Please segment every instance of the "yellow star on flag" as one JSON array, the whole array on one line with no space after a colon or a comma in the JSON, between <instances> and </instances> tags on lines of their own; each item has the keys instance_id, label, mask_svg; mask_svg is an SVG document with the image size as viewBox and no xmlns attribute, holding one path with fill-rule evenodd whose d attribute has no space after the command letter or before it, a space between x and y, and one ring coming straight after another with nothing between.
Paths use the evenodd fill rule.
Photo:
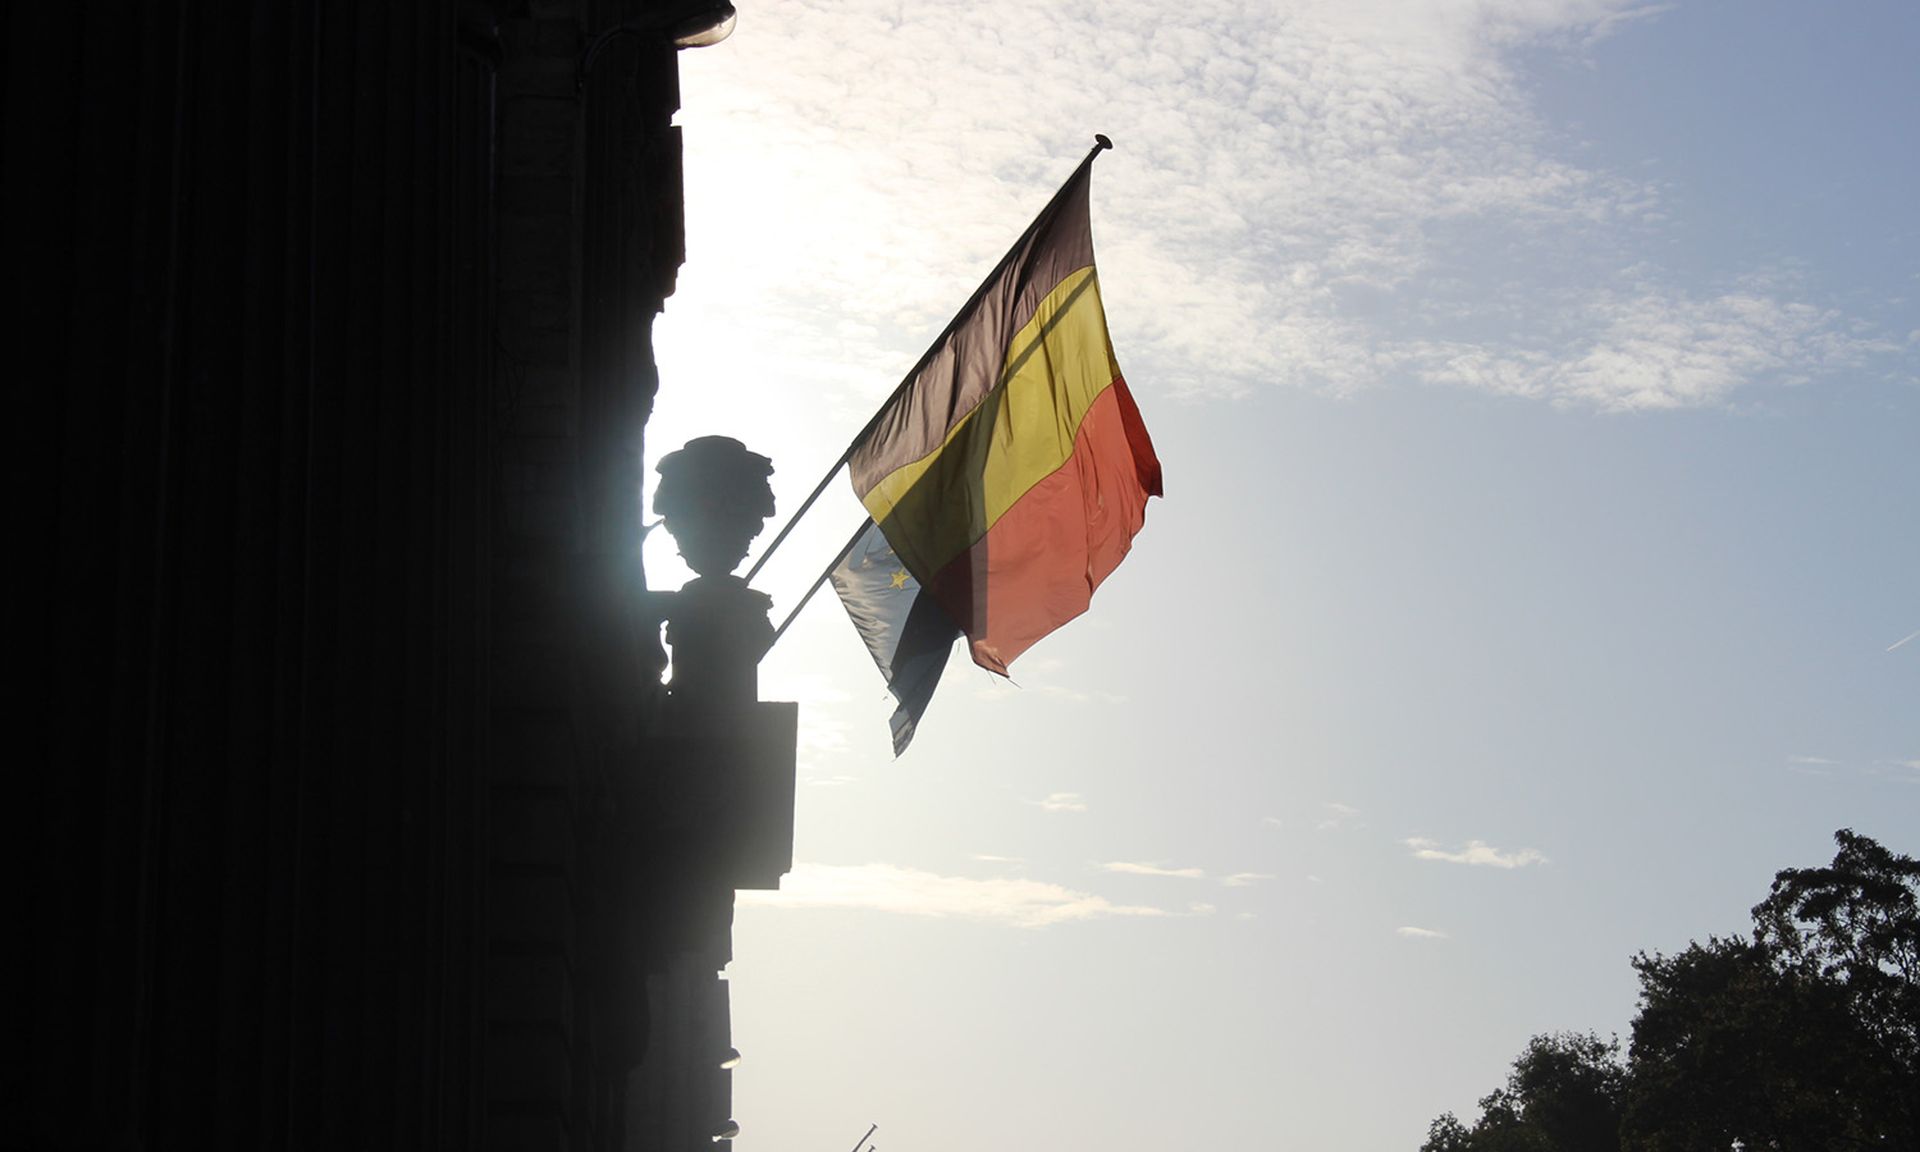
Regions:
<instances>
[{"instance_id":1,"label":"yellow star on flag","mask_svg":"<svg viewBox=\"0 0 1920 1152\"><path fill-rule=\"evenodd\" d=\"M905 587L910 574L903 568L895 571L890 576L892 589L901 589Z\"/></svg>"}]
</instances>

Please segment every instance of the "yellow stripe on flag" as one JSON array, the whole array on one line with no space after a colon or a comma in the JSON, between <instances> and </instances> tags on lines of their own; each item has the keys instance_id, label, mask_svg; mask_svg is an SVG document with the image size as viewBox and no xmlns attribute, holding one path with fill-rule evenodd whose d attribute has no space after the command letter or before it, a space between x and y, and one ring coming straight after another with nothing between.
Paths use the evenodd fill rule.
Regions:
<instances>
[{"instance_id":1,"label":"yellow stripe on flag","mask_svg":"<svg viewBox=\"0 0 1920 1152\"><path fill-rule=\"evenodd\" d=\"M915 574L923 581L979 540L1026 492L1068 460L1084 413L1119 374L1109 341L1095 270L1090 266L1071 272L1041 301L1032 318L1010 342L999 386L952 430L938 449L886 476L867 493L863 502Z\"/></svg>"}]
</instances>

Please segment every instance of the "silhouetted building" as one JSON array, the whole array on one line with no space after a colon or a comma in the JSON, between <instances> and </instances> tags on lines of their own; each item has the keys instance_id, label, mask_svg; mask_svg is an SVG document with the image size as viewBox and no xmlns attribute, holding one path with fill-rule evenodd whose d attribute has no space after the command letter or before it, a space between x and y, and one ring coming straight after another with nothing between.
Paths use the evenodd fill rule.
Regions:
<instances>
[{"instance_id":1,"label":"silhouetted building","mask_svg":"<svg viewBox=\"0 0 1920 1152\"><path fill-rule=\"evenodd\" d=\"M27 756L14 769L20 958L5 1039L25 1105L0 1112L5 1148L704 1148L728 1118L726 992L733 888L771 883L786 865L791 831L791 706L757 705L722 748L670 722L657 620L639 560L642 435L657 385L649 334L683 257L676 39L711 37L725 12L711 0L244 0L229 2L12 4L5 18L4 263L23 300L7 372L29 446L15 491L23 522Z\"/></svg>"}]
</instances>

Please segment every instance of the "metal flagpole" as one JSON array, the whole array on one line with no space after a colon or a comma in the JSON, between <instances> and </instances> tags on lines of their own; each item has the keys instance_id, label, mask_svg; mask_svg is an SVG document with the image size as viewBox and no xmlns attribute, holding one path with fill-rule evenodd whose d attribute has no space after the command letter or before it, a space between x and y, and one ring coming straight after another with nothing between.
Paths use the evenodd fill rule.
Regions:
<instances>
[{"instance_id":1,"label":"metal flagpole","mask_svg":"<svg viewBox=\"0 0 1920 1152\"><path fill-rule=\"evenodd\" d=\"M998 275L1018 254L1034 233L1048 217L1074 179L1103 151L1113 147L1109 137L1096 133L1094 146L981 283L963 306L846 448L748 571L744 581L750 584L780 545L866 438L870 435L894 400L907 390L949 337L972 310Z\"/></svg>"}]
</instances>

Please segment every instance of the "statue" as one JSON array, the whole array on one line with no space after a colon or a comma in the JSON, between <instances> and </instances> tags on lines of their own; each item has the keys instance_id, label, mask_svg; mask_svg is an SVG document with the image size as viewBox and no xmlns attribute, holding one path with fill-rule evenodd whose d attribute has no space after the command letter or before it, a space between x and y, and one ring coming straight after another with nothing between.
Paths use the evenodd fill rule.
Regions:
<instances>
[{"instance_id":1,"label":"statue","mask_svg":"<svg viewBox=\"0 0 1920 1152\"><path fill-rule=\"evenodd\" d=\"M696 576L669 599L666 639L673 651L674 671L669 690L676 710L708 712L750 707L758 698L757 665L774 637L768 615L772 601L732 573L774 510L771 461L727 436L704 436L665 456L658 465L660 479L652 506Z\"/></svg>"},{"instance_id":2,"label":"statue","mask_svg":"<svg viewBox=\"0 0 1920 1152\"><path fill-rule=\"evenodd\" d=\"M702 860L730 888L777 888L780 876L791 869L798 705L758 700L758 665L775 637L768 616L773 601L733 574L774 509L771 461L726 436L697 437L661 460L653 508L696 576L677 591L650 594L656 619L664 619L674 667L664 708L658 718L655 770L629 780L634 808L652 814L646 843L674 845L670 858Z\"/></svg>"}]
</instances>

